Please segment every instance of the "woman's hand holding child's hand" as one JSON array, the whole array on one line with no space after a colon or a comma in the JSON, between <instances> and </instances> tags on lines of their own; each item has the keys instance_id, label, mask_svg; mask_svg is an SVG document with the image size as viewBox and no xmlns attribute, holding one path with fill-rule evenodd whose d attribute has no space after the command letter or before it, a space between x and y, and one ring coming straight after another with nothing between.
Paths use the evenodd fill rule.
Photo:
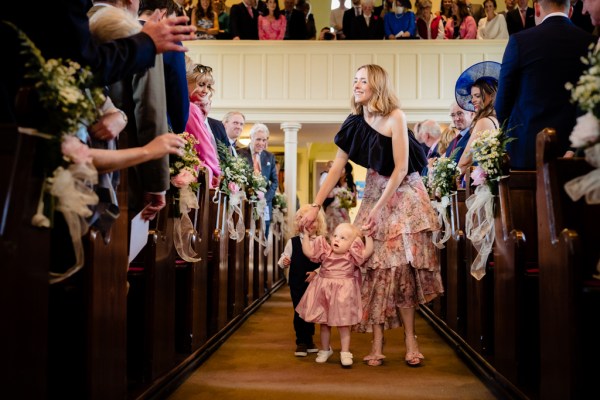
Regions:
<instances>
[{"instance_id":1,"label":"woman's hand holding child's hand","mask_svg":"<svg viewBox=\"0 0 600 400\"><path fill-rule=\"evenodd\" d=\"M307 277L305 281L306 282L310 282L317 276L317 272L313 271L310 271L306 273Z\"/></svg>"}]
</instances>

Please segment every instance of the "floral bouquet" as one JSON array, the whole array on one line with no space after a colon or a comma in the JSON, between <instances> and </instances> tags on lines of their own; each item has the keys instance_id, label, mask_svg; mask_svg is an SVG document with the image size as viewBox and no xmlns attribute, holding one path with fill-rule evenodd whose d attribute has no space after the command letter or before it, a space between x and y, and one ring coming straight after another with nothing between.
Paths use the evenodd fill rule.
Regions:
<instances>
[{"instance_id":1,"label":"floral bouquet","mask_svg":"<svg viewBox=\"0 0 600 400\"><path fill-rule=\"evenodd\" d=\"M243 200L247 199L246 194L246 189L250 184L253 171L248 162L242 157L234 157L223 143L219 142L217 144L221 167L223 173L221 183L213 201L220 201L221 194L225 194L229 197L229 201L227 222L230 239L239 241L243 240L245 233L245 229L241 207ZM233 213L238 214L237 223L234 223Z\"/></svg>"},{"instance_id":2,"label":"floral bouquet","mask_svg":"<svg viewBox=\"0 0 600 400\"><path fill-rule=\"evenodd\" d=\"M503 172L506 166L507 155L505 146L516 138L508 137L502 129L490 129L482 132L474 139L471 150L473 161L477 166L471 174L473 185L479 186L485 183L493 193L497 193L497 187L499 180L505 177Z\"/></svg>"},{"instance_id":3,"label":"floral bouquet","mask_svg":"<svg viewBox=\"0 0 600 400\"><path fill-rule=\"evenodd\" d=\"M267 204L265 196L267 189L267 179L260 173L252 172L250 176L250 183L246 188L248 199L252 206L253 213L252 214L254 221L259 221L262 228L260 231L256 229L254 222L250 228L250 233L258 243L264 246L268 245L263 233L261 236L260 232L266 232L266 226L265 215Z\"/></svg>"},{"instance_id":4,"label":"floral bouquet","mask_svg":"<svg viewBox=\"0 0 600 400\"><path fill-rule=\"evenodd\" d=\"M272 202L274 211L275 210L280 210L283 214L287 214L287 199L285 195L281 193L277 192L274 197Z\"/></svg>"},{"instance_id":5,"label":"floral bouquet","mask_svg":"<svg viewBox=\"0 0 600 400\"><path fill-rule=\"evenodd\" d=\"M180 257L187 262L196 262L200 260L193 248L190 237L196 234L195 229L189 216L189 212L193 209L198 209L197 193L199 186L198 181L198 170L204 166L198 156L195 146L198 140L192 135L187 132L183 132L180 136L185 140L184 152L182 157L175 157L170 166L171 183L178 192L174 197L180 218L175 220L174 225L174 245Z\"/></svg>"},{"instance_id":6,"label":"floral bouquet","mask_svg":"<svg viewBox=\"0 0 600 400\"><path fill-rule=\"evenodd\" d=\"M355 206L355 198L354 193L346 188L342 187L338 187L333 189L334 195L334 201L332 205L348 210Z\"/></svg>"},{"instance_id":7,"label":"floral bouquet","mask_svg":"<svg viewBox=\"0 0 600 400\"><path fill-rule=\"evenodd\" d=\"M34 125L36 129L20 127L19 132L46 140L47 148L41 154L45 178L41 191L36 214L32 218L31 223L38 227L51 228L55 210L62 213L68 226L75 254L75 264L63 273L50 272L50 284L57 283L71 276L83 267L84 253L81 238L89 229L88 218L92 216L91 208L99 202L93 187L99 181L88 146L81 141L87 139L86 126L95 121L99 115L98 108L106 101L101 88L94 85L93 76L88 68L83 68L77 63L69 60L55 59L46 60L39 50L26 34L9 22L3 21L16 31L23 47L22 54L28 57L25 67L25 76L33 85L41 111L37 116L39 121ZM28 123L33 120L34 114L27 118ZM80 141L78 133L82 133Z\"/></svg>"},{"instance_id":8,"label":"floral bouquet","mask_svg":"<svg viewBox=\"0 0 600 400\"><path fill-rule=\"evenodd\" d=\"M498 182L505 177L503 171L507 161L506 145L515 138L508 137L502 129L493 129L482 132L474 139L471 150L474 163L479 164L471 174L473 185L478 186L473 195L466 200L467 212L465 219L465 229L466 235L476 249L477 255L471 267L471 274L478 280L484 276L487 259L492 250L493 243L495 238L494 215L494 195L497 191Z\"/></svg>"},{"instance_id":9,"label":"floral bouquet","mask_svg":"<svg viewBox=\"0 0 600 400\"><path fill-rule=\"evenodd\" d=\"M426 186L431 196L440 200L432 200L431 204L438 214L438 220L443 229L444 235L441 237L442 230L434 231L432 239L435 246L441 249L445 247L444 243L450 238L451 232L448 216L448 206L450 203L450 196L451 192L456 190L456 180L460 172L454 159L457 150L454 150L450 157L439 157L434 160L430 169L426 182Z\"/></svg>"},{"instance_id":10,"label":"floral bouquet","mask_svg":"<svg viewBox=\"0 0 600 400\"><path fill-rule=\"evenodd\" d=\"M571 91L571 101L587 114L577 118L577 122L570 136L571 144L595 169L585 175L576 178L566 183L564 188L574 202L584 197L587 204L600 204L600 81L600 53L593 50L595 46L591 44L587 59L582 57L582 62L590 66L579 79L576 85L567 82L566 88Z\"/></svg>"}]
</instances>

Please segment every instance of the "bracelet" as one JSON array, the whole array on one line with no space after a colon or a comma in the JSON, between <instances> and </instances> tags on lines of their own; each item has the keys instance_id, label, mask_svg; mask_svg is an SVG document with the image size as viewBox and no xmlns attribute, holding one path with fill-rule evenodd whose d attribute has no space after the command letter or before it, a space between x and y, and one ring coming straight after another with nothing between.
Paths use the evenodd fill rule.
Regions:
<instances>
[{"instance_id":1,"label":"bracelet","mask_svg":"<svg viewBox=\"0 0 600 400\"><path fill-rule=\"evenodd\" d=\"M322 205L321 205L317 203L313 203L312 202L311 207L315 207L319 209L321 209Z\"/></svg>"},{"instance_id":2,"label":"bracelet","mask_svg":"<svg viewBox=\"0 0 600 400\"><path fill-rule=\"evenodd\" d=\"M114 112L119 112L123 118L126 124L128 123L128 118L126 114L123 110L116 108L115 109L116 111Z\"/></svg>"}]
</instances>

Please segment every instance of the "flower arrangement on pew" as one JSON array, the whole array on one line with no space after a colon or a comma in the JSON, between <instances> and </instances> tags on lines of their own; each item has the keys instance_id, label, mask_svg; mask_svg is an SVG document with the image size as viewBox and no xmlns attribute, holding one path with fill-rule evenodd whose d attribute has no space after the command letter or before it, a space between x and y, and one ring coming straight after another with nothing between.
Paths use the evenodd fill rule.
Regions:
<instances>
[{"instance_id":1,"label":"flower arrangement on pew","mask_svg":"<svg viewBox=\"0 0 600 400\"><path fill-rule=\"evenodd\" d=\"M285 195L281 193L277 192L274 197L272 202L273 208L273 213L271 226L271 230L274 236L279 240L282 238L282 234L287 230L286 218L288 210L287 205L287 199Z\"/></svg>"},{"instance_id":2,"label":"flower arrangement on pew","mask_svg":"<svg viewBox=\"0 0 600 400\"><path fill-rule=\"evenodd\" d=\"M590 67L584 72L575 85L567 83L566 88L571 91L571 102L577 104L580 109L587 113L579 118L570 136L572 147L578 149L578 155L585 157L586 161L596 169L587 174L565 183L565 190L572 200L576 201L584 196L587 204L600 204L600 83L600 52L595 52L591 45L588 57L581 60Z\"/></svg>"},{"instance_id":3,"label":"flower arrangement on pew","mask_svg":"<svg viewBox=\"0 0 600 400\"><path fill-rule=\"evenodd\" d=\"M229 197L229 201L227 213L227 221L229 236L231 240L242 241L245 235L245 229L242 210L242 202L247 199L246 194L246 187L250 184L250 180L253 173L252 168L243 157L234 157L223 143L218 142L217 146L221 163L221 168L223 173L221 183L213 201L220 201L221 194L225 194ZM234 223L234 214L238 214L237 223Z\"/></svg>"},{"instance_id":4,"label":"flower arrangement on pew","mask_svg":"<svg viewBox=\"0 0 600 400\"><path fill-rule=\"evenodd\" d=\"M471 150L474 164L478 164L471 173L472 184L477 187L474 193L466 200L467 212L465 220L465 230L467 238L471 241L477 252L477 256L471 266L471 275L480 280L485 274L485 267L488 257L491 252L495 237L494 216L494 195L498 190L498 182L508 176L504 175L507 164L508 156L506 152L506 145L515 139L507 136L503 129L493 129L481 132L473 142Z\"/></svg>"},{"instance_id":5,"label":"flower arrangement on pew","mask_svg":"<svg viewBox=\"0 0 600 400\"><path fill-rule=\"evenodd\" d=\"M265 196L267 189L267 180L261 173L257 173L252 171L249 178L250 184L246 187L248 199L252 206L252 225L250 228L250 235L263 246L267 246L267 242L264 233L266 229L265 215L265 211L267 204ZM256 221L260 221L261 230L257 230L255 224Z\"/></svg>"},{"instance_id":6,"label":"flower arrangement on pew","mask_svg":"<svg viewBox=\"0 0 600 400\"><path fill-rule=\"evenodd\" d=\"M193 209L199 209L197 197L197 193L199 186L198 179L199 169L205 167L199 158L195 146L198 140L187 132L184 132L180 135L185 141L183 156L179 157L174 157L170 166L171 184L177 190L174 199L177 211L176 213L180 218L175 220L174 227L174 245L180 257L187 262L196 262L200 260L193 248L190 237L197 234L188 213Z\"/></svg>"},{"instance_id":7,"label":"flower arrangement on pew","mask_svg":"<svg viewBox=\"0 0 600 400\"><path fill-rule=\"evenodd\" d=\"M35 227L52 228L55 211L61 212L69 229L75 255L75 263L64 273L50 273L50 284L57 283L71 276L83 267L84 253L81 238L89 229L88 218L92 216L91 207L98 203L98 198L93 189L98 180L98 174L93 164L88 146L81 141L87 141L87 131L86 126L96 120L99 115L97 106L103 105L105 98L101 88L95 86L91 71L70 60L54 59L45 59L39 50L26 34L9 22L3 22L16 30L23 48L22 54L28 57L25 67L25 78L31 82L40 108L27 122L33 122L33 127L19 127L19 132L45 140L44 151L39 153L45 178L42 186L36 214L32 218L31 222Z\"/></svg>"},{"instance_id":8,"label":"flower arrangement on pew","mask_svg":"<svg viewBox=\"0 0 600 400\"><path fill-rule=\"evenodd\" d=\"M435 159L432 163L429 173L424 182L430 194L434 199L430 202L438 214L438 220L443 229L434 232L432 238L434 245L441 249L445 247L444 243L450 238L451 232L448 216L448 207L451 201L450 199L451 193L456 190L456 183L460 172L454 159L457 149L448 157L440 157Z\"/></svg>"}]
</instances>

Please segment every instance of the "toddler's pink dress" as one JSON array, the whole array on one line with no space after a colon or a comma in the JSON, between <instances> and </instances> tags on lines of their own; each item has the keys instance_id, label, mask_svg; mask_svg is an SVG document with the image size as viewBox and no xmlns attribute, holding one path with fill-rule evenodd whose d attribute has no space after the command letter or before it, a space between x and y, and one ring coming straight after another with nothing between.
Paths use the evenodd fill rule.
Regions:
<instances>
[{"instance_id":1,"label":"toddler's pink dress","mask_svg":"<svg viewBox=\"0 0 600 400\"><path fill-rule=\"evenodd\" d=\"M321 263L321 267L318 274L310 283L296 309L301 318L305 321L332 326L351 326L356 324L361 320L363 312L361 301L361 275L359 267L364 261L363 255L365 246L360 238L356 238L346 254L335 254L329 244L324 237L318 236L314 244L314 256L309 260Z\"/></svg>"}]
</instances>

